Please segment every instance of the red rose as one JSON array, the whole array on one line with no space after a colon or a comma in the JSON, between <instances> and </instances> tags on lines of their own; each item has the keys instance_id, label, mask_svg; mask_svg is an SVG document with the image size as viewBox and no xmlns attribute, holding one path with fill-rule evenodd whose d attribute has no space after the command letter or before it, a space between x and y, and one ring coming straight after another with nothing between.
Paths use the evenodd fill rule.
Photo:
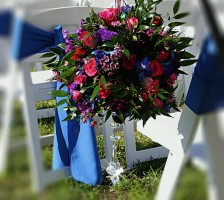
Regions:
<instances>
[{"instance_id":1,"label":"red rose","mask_svg":"<svg viewBox=\"0 0 224 200\"><path fill-rule=\"evenodd\" d=\"M96 67L97 66L95 58L90 58L86 64L84 65L84 69L86 74L91 77L95 76L97 74L97 70Z\"/></svg>"},{"instance_id":2,"label":"red rose","mask_svg":"<svg viewBox=\"0 0 224 200\"><path fill-rule=\"evenodd\" d=\"M154 80L148 77L147 76L144 80L145 85L145 89L148 93L149 91L151 95L153 95L157 93L159 89L159 80Z\"/></svg>"},{"instance_id":3,"label":"red rose","mask_svg":"<svg viewBox=\"0 0 224 200\"><path fill-rule=\"evenodd\" d=\"M123 68L126 70L133 70L135 66L135 55L134 54L130 54L130 58L128 59L125 55L123 58L123 62L122 65L123 63Z\"/></svg>"},{"instance_id":4,"label":"red rose","mask_svg":"<svg viewBox=\"0 0 224 200\"><path fill-rule=\"evenodd\" d=\"M150 62L148 66L148 69L149 67L152 71L152 77L157 76L159 76L163 74L163 70L162 65L156 60L154 60Z\"/></svg>"},{"instance_id":5,"label":"red rose","mask_svg":"<svg viewBox=\"0 0 224 200\"><path fill-rule=\"evenodd\" d=\"M86 76L81 74L77 75L74 79L74 82L77 84L82 84L86 82Z\"/></svg>"},{"instance_id":6,"label":"red rose","mask_svg":"<svg viewBox=\"0 0 224 200\"><path fill-rule=\"evenodd\" d=\"M162 108L163 107L163 103L157 98L152 99L154 100L154 104L155 103L157 108Z\"/></svg>"},{"instance_id":7,"label":"red rose","mask_svg":"<svg viewBox=\"0 0 224 200\"><path fill-rule=\"evenodd\" d=\"M132 18L127 19L127 24L126 25L127 29L132 30L134 29L135 25L139 24L138 23L138 19L136 17L132 17Z\"/></svg>"},{"instance_id":8,"label":"red rose","mask_svg":"<svg viewBox=\"0 0 224 200\"><path fill-rule=\"evenodd\" d=\"M87 31L83 31L80 36L80 40L84 43L84 45L91 47L89 48L94 48L95 47L97 43L94 37L89 35L91 34Z\"/></svg>"},{"instance_id":9,"label":"red rose","mask_svg":"<svg viewBox=\"0 0 224 200\"><path fill-rule=\"evenodd\" d=\"M147 102L149 99L149 94L148 94L145 92L144 91L141 95L142 98L144 102Z\"/></svg>"},{"instance_id":10,"label":"red rose","mask_svg":"<svg viewBox=\"0 0 224 200\"><path fill-rule=\"evenodd\" d=\"M98 14L100 18L102 18L106 24L111 25L112 22L116 21L116 16L117 8L109 8L105 9L101 12Z\"/></svg>"},{"instance_id":11,"label":"red rose","mask_svg":"<svg viewBox=\"0 0 224 200\"><path fill-rule=\"evenodd\" d=\"M109 95L110 97L111 91L107 89L103 86L101 84L100 91L98 93L101 98L104 99L106 99Z\"/></svg>"},{"instance_id":12,"label":"red rose","mask_svg":"<svg viewBox=\"0 0 224 200\"><path fill-rule=\"evenodd\" d=\"M167 59L167 58L169 54L167 51L161 51L157 56L157 60L162 61L166 59Z\"/></svg>"},{"instance_id":13,"label":"red rose","mask_svg":"<svg viewBox=\"0 0 224 200\"><path fill-rule=\"evenodd\" d=\"M73 53L72 59L76 61L81 57L86 55L86 51L83 49L79 47L78 46L75 50L74 55Z\"/></svg>"},{"instance_id":14,"label":"red rose","mask_svg":"<svg viewBox=\"0 0 224 200\"><path fill-rule=\"evenodd\" d=\"M169 86L173 86L175 82L177 79L177 75L176 74L172 74L172 75L168 77L167 84L168 82Z\"/></svg>"},{"instance_id":15,"label":"red rose","mask_svg":"<svg viewBox=\"0 0 224 200\"><path fill-rule=\"evenodd\" d=\"M82 97L82 95L80 91L74 91L72 94L73 100L76 101L80 100Z\"/></svg>"},{"instance_id":16,"label":"red rose","mask_svg":"<svg viewBox=\"0 0 224 200\"><path fill-rule=\"evenodd\" d=\"M158 25L161 19L161 17L159 16L155 16L153 21L152 24L157 25Z\"/></svg>"}]
</instances>

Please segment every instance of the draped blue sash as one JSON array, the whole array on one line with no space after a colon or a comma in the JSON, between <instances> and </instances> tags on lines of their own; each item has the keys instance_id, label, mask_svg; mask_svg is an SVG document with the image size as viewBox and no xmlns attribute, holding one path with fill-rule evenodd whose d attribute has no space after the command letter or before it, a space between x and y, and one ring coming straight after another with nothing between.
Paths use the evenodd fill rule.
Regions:
<instances>
[{"instance_id":1,"label":"draped blue sash","mask_svg":"<svg viewBox=\"0 0 224 200\"><path fill-rule=\"evenodd\" d=\"M4 10L0 11L0 36L9 36L11 28L12 14L13 13L9 10Z\"/></svg>"},{"instance_id":2,"label":"draped blue sash","mask_svg":"<svg viewBox=\"0 0 224 200\"><path fill-rule=\"evenodd\" d=\"M209 34L205 39L202 47L200 56L196 66L194 72L185 102L188 107L197 114L204 114L209 112L214 111L224 106L224 70L222 69L224 66L221 66L219 60L216 46L214 41Z\"/></svg>"},{"instance_id":3,"label":"draped blue sash","mask_svg":"<svg viewBox=\"0 0 224 200\"><path fill-rule=\"evenodd\" d=\"M66 166L70 166L71 170L71 175L75 180L83 182L92 185L98 184L102 182L102 172L98 152L96 140L95 132L93 128L89 126L90 122L86 123L83 123L76 120L72 120L67 122L61 121L66 117L66 112L61 109L64 105L56 109L55 114L54 146L53 151L53 169L58 169ZM14 23L12 39L12 45L11 54L12 58L16 60L20 60L33 54L41 52L47 48L58 44L64 42L62 34L62 27L58 26L55 28L53 33L48 32L41 29L23 21L19 18L15 18ZM57 89L60 87L61 83L57 82ZM60 101L60 98L56 98L56 102ZM62 89L67 90L67 86Z\"/></svg>"}]
</instances>

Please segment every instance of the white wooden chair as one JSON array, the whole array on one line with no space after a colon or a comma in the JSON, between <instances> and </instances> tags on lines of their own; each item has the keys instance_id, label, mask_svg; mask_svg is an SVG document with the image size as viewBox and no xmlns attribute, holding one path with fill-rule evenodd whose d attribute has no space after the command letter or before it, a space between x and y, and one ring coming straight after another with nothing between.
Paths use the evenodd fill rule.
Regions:
<instances>
[{"instance_id":1,"label":"white wooden chair","mask_svg":"<svg viewBox=\"0 0 224 200\"><path fill-rule=\"evenodd\" d=\"M224 113L223 109L216 111L211 112L207 114L200 116L196 114L185 104L180 116L179 120L172 129L176 136L176 141L172 140L171 142L176 144L174 147L170 148L169 147L170 151L165 167L156 197L157 200L172 199L180 176L181 171L184 165L189 152L190 148L194 147L193 140L196 134L198 134L198 128L204 135L207 148L203 150L205 151L207 150L208 154L204 161L202 167L207 169L208 171L209 199L224 199L223 184L223 173L224 161L221 153L224 149L223 141L223 137L222 137L224 129L223 122L223 113ZM220 2L216 4L216 10L218 11L223 8L223 4ZM200 18L201 23L205 17ZM199 27L195 26L197 32ZM204 34L204 33L201 34L202 39ZM203 126L198 122L202 121L202 125ZM165 135L165 133L163 137L167 139ZM189 154L193 157L195 155ZM197 11L200 13L200 10Z\"/></svg>"},{"instance_id":2,"label":"white wooden chair","mask_svg":"<svg viewBox=\"0 0 224 200\"><path fill-rule=\"evenodd\" d=\"M10 66L8 63L10 59L9 54L10 50L10 46L11 40L10 33L8 37L1 38L0 42L2 47L1 52L2 58L0 64L0 90L3 95L1 104L2 112L1 116L0 137L0 175L6 170L7 162L7 156L9 149L9 144L10 130L12 118L12 106L15 98L24 98L21 95L21 81L15 83L15 80L18 81L18 69L14 66ZM71 6L82 5L83 2L80 0L74 1L76 0L67 0L63 1L59 0L43 0L39 1L31 0L26 1L20 0L14 0L10 1L1 1L1 9L7 9L11 10L12 14L11 20L13 20L13 12L15 8L20 7L26 10L27 17L31 15L35 15L44 11L55 8L60 7L66 7ZM35 66L36 70L41 70L41 63L36 61ZM13 146L24 146L24 142L20 141Z\"/></svg>"}]
</instances>

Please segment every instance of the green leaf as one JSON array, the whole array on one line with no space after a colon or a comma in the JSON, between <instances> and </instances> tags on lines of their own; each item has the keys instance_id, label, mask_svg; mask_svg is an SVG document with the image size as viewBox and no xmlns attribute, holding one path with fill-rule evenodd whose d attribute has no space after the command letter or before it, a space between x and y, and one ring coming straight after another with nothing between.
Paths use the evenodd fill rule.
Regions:
<instances>
[{"instance_id":1,"label":"green leaf","mask_svg":"<svg viewBox=\"0 0 224 200\"><path fill-rule=\"evenodd\" d=\"M57 59L57 56L54 57L47 61L42 64L49 64L53 62Z\"/></svg>"},{"instance_id":2,"label":"green leaf","mask_svg":"<svg viewBox=\"0 0 224 200\"><path fill-rule=\"evenodd\" d=\"M168 98L163 95L164 94L159 93L158 92L158 96L163 100L164 100Z\"/></svg>"},{"instance_id":3,"label":"green leaf","mask_svg":"<svg viewBox=\"0 0 224 200\"><path fill-rule=\"evenodd\" d=\"M58 97L64 97L68 96L68 93L66 91L60 90L56 90L49 92L49 96L50 95Z\"/></svg>"},{"instance_id":4,"label":"green leaf","mask_svg":"<svg viewBox=\"0 0 224 200\"><path fill-rule=\"evenodd\" d=\"M150 26L144 25L140 25L140 29L142 30L146 30L150 29Z\"/></svg>"},{"instance_id":5,"label":"green leaf","mask_svg":"<svg viewBox=\"0 0 224 200\"><path fill-rule=\"evenodd\" d=\"M67 99L63 99L59 101L55 106L55 108L60 106L66 103L67 103Z\"/></svg>"},{"instance_id":6,"label":"green leaf","mask_svg":"<svg viewBox=\"0 0 224 200\"><path fill-rule=\"evenodd\" d=\"M105 43L101 46L106 47L114 48L114 44L110 42L106 42L108 43Z\"/></svg>"},{"instance_id":7,"label":"green leaf","mask_svg":"<svg viewBox=\"0 0 224 200\"><path fill-rule=\"evenodd\" d=\"M72 74L74 72L74 68L72 67L62 73L57 77L62 78L63 78L68 76Z\"/></svg>"},{"instance_id":8,"label":"green leaf","mask_svg":"<svg viewBox=\"0 0 224 200\"><path fill-rule=\"evenodd\" d=\"M51 68L55 68L57 65L57 63L49 63L51 64L46 64L47 67Z\"/></svg>"},{"instance_id":9,"label":"green leaf","mask_svg":"<svg viewBox=\"0 0 224 200\"><path fill-rule=\"evenodd\" d=\"M184 13L180 13L174 16L174 19L180 19L185 17L189 15L189 12L182 12Z\"/></svg>"},{"instance_id":10,"label":"green leaf","mask_svg":"<svg viewBox=\"0 0 224 200\"><path fill-rule=\"evenodd\" d=\"M188 52L184 51L179 53L180 59L188 59L196 57L192 54Z\"/></svg>"},{"instance_id":11,"label":"green leaf","mask_svg":"<svg viewBox=\"0 0 224 200\"><path fill-rule=\"evenodd\" d=\"M63 54L63 50L59 48L49 48L50 51L60 56L64 55Z\"/></svg>"},{"instance_id":12,"label":"green leaf","mask_svg":"<svg viewBox=\"0 0 224 200\"><path fill-rule=\"evenodd\" d=\"M65 60L66 60L70 59L73 55L74 54L74 50L68 53L68 54L64 56L61 62L63 64Z\"/></svg>"},{"instance_id":13,"label":"green leaf","mask_svg":"<svg viewBox=\"0 0 224 200\"><path fill-rule=\"evenodd\" d=\"M178 69L177 72L180 74L189 75L187 73L183 71Z\"/></svg>"},{"instance_id":14,"label":"green leaf","mask_svg":"<svg viewBox=\"0 0 224 200\"><path fill-rule=\"evenodd\" d=\"M131 83L130 91L133 92L137 92L137 90L136 90L134 85Z\"/></svg>"},{"instance_id":15,"label":"green leaf","mask_svg":"<svg viewBox=\"0 0 224 200\"><path fill-rule=\"evenodd\" d=\"M121 111L119 111L118 110L117 115L122 122L123 124L124 120L124 117Z\"/></svg>"},{"instance_id":16,"label":"green leaf","mask_svg":"<svg viewBox=\"0 0 224 200\"><path fill-rule=\"evenodd\" d=\"M108 110L106 114L104 122L106 122L109 118L110 117L112 112L110 111L112 110Z\"/></svg>"},{"instance_id":17,"label":"green leaf","mask_svg":"<svg viewBox=\"0 0 224 200\"><path fill-rule=\"evenodd\" d=\"M106 85L106 81L104 76L102 75L100 79L100 83L102 83L105 87Z\"/></svg>"},{"instance_id":18,"label":"green leaf","mask_svg":"<svg viewBox=\"0 0 224 200\"><path fill-rule=\"evenodd\" d=\"M173 28L177 26L180 26L185 24L185 22L172 22L167 25L172 28Z\"/></svg>"},{"instance_id":19,"label":"green leaf","mask_svg":"<svg viewBox=\"0 0 224 200\"><path fill-rule=\"evenodd\" d=\"M194 63L198 61L196 60L184 60L180 62L181 67L182 66L186 66L194 64Z\"/></svg>"},{"instance_id":20,"label":"green leaf","mask_svg":"<svg viewBox=\"0 0 224 200\"><path fill-rule=\"evenodd\" d=\"M44 58L51 57L55 56L55 54L51 52L47 52L49 53L46 53L41 56L40 57L40 58Z\"/></svg>"},{"instance_id":21,"label":"green leaf","mask_svg":"<svg viewBox=\"0 0 224 200\"><path fill-rule=\"evenodd\" d=\"M177 14L178 10L179 12L180 4L180 0L177 0L174 5L173 7L173 11L174 15Z\"/></svg>"},{"instance_id":22,"label":"green leaf","mask_svg":"<svg viewBox=\"0 0 224 200\"><path fill-rule=\"evenodd\" d=\"M98 84L94 89L92 94L91 99L94 99L97 95L100 90L100 86Z\"/></svg>"},{"instance_id":23,"label":"green leaf","mask_svg":"<svg viewBox=\"0 0 224 200\"><path fill-rule=\"evenodd\" d=\"M128 49L125 49L122 53L129 59L130 59L130 53Z\"/></svg>"},{"instance_id":24,"label":"green leaf","mask_svg":"<svg viewBox=\"0 0 224 200\"><path fill-rule=\"evenodd\" d=\"M66 47L65 43L61 43L57 45L59 47L64 50L66 49Z\"/></svg>"}]
</instances>

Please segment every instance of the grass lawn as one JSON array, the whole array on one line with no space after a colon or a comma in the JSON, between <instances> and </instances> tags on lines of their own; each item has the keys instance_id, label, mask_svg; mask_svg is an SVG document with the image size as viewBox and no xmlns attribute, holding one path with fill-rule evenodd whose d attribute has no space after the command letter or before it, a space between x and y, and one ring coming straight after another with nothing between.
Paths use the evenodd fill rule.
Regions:
<instances>
[{"instance_id":1,"label":"grass lawn","mask_svg":"<svg viewBox=\"0 0 224 200\"><path fill-rule=\"evenodd\" d=\"M4 176L0 177L0 200L50 200L61 199L65 200L76 199L82 200L87 199L125 199L136 200L153 199L159 183L165 163L166 159L159 159L148 162L138 164L132 169L126 173L124 173L120 183L115 186L112 185L104 171L105 182L103 184L94 187L79 183L69 178L53 184L46 188L46 190L39 194L32 193L31 186L31 182L29 170L29 166L27 156L27 151L24 149L11 152L10 151L8 169ZM204 173L198 170L189 162L188 162L183 171L174 200L207 200L206 177ZM22 117L20 106L16 104L14 114L14 119L12 129L12 138L20 138L25 136L25 132ZM143 136L139 133L136 133L136 140L137 148L140 149L157 146L158 144L154 143L149 139ZM53 119L48 119L46 120L40 120L40 130L41 134L48 134L53 132ZM48 146L43 149L43 158L46 169L51 167L52 147ZM118 145L119 159L123 166L125 161L124 144L123 140L121 140ZM104 157L104 153L103 140L102 136L98 136L97 139L100 157Z\"/></svg>"}]
</instances>

